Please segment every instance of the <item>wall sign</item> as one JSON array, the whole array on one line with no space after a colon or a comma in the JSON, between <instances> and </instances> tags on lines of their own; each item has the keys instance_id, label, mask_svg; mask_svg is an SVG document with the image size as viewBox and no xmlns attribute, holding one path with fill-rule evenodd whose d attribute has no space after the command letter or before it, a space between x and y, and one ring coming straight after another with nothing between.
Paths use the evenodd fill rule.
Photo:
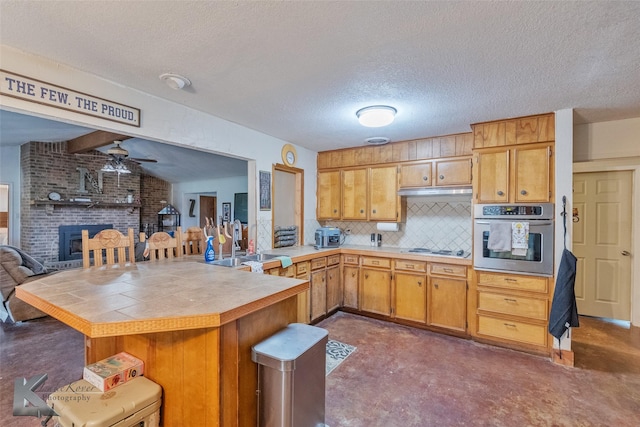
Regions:
<instances>
[{"instance_id":1,"label":"wall sign","mask_svg":"<svg viewBox=\"0 0 640 427\"><path fill-rule=\"evenodd\" d=\"M0 69L0 94L20 99L65 110L88 115L133 126L140 127L140 110L135 108L65 88L17 74L11 73Z\"/></svg>"}]
</instances>

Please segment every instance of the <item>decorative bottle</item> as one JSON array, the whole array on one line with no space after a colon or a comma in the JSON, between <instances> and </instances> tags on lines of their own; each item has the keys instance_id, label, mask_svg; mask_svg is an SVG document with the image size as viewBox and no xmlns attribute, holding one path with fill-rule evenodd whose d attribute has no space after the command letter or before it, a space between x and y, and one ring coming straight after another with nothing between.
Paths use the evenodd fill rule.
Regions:
<instances>
[{"instance_id":1,"label":"decorative bottle","mask_svg":"<svg viewBox=\"0 0 640 427\"><path fill-rule=\"evenodd\" d=\"M215 259L215 254L213 246L213 240L214 240L213 236L208 236L207 239L206 248L204 254L205 263L206 262L213 262Z\"/></svg>"}]
</instances>

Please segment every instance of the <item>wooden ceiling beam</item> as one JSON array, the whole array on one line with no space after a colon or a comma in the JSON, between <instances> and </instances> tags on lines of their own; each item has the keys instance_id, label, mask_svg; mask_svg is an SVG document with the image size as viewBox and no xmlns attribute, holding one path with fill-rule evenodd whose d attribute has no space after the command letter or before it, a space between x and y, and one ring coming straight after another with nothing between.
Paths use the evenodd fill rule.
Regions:
<instances>
[{"instance_id":1,"label":"wooden ceiling beam","mask_svg":"<svg viewBox=\"0 0 640 427\"><path fill-rule=\"evenodd\" d=\"M125 140L133 137L125 135L103 131L95 131L90 133L68 141L67 144L67 151L71 154L83 153L108 145L112 144L114 140Z\"/></svg>"}]
</instances>

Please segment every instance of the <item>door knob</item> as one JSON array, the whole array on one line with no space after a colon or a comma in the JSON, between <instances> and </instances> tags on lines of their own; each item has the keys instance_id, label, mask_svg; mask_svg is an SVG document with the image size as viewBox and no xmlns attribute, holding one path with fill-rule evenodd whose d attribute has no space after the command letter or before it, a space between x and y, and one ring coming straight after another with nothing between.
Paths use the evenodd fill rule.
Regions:
<instances>
[{"instance_id":1,"label":"door knob","mask_svg":"<svg viewBox=\"0 0 640 427\"><path fill-rule=\"evenodd\" d=\"M625 250L624 250L620 253L624 256L630 256L630 252Z\"/></svg>"}]
</instances>

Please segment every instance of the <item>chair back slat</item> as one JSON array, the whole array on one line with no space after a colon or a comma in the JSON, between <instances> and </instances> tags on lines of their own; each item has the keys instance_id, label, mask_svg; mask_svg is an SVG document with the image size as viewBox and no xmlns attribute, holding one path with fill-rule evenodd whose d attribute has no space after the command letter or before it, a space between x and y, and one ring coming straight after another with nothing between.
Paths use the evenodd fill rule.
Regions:
<instances>
[{"instance_id":1,"label":"chair back slat","mask_svg":"<svg viewBox=\"0 0 640 427\"><path fill-rule=\"evenodd\" d=\"M82 230L82 242L83 268L87 268L93 266L112 265L117 263L121 264L128 263L135 263L135 256L134 233L132 228L128 228L127 237L117 230L111 229L103 230L96 234L93 238L89 238L88 230Z\"/></svg>"}]
</instances>

